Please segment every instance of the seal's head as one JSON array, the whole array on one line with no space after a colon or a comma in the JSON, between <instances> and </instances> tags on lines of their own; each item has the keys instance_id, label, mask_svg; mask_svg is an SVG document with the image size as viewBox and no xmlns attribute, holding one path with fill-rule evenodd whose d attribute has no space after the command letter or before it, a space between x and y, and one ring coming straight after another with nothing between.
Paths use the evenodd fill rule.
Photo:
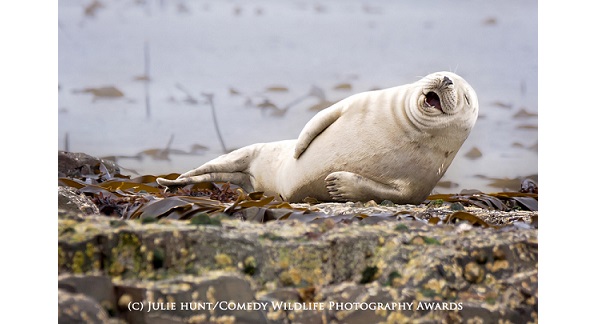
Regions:
<instances>
[{"instance_id":1,"label":"seal's head","mask_svg":"<svg viewBox=\"0 0 600 324\"><path fill-rule=\"evenodd\" d=\"M468 134L474 125L477 118L479 106L476 94L472 87L461 77L455 73L442 71L430 74L415 82L411 88L412 92L410 96L411 102L408 116L415 125L419 125L419 128L432 132L444 129L448 130L457 129L464 131Z\"/></svg>"}]
</instances>

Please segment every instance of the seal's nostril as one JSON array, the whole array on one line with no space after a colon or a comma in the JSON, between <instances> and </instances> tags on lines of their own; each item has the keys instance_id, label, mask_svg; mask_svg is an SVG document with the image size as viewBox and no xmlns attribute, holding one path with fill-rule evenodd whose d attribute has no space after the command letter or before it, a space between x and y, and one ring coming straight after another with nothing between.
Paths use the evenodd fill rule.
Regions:
<instances>
[{"instance_id":1,"label":"seal's nostril","mask_svg":"<svg viewBox=\"0 0 600 324\"><path fill-rule=\"evenodd\" d=\"M444 76L443 80L443 84L446 86L452 85L453 83L451 79L446 76Z\"/></svg>"}]
</instances>

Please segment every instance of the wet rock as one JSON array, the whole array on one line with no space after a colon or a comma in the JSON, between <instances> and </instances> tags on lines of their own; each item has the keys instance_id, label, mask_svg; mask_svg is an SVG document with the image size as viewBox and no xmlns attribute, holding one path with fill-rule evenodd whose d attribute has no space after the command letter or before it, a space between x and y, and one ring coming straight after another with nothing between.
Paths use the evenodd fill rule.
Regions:
<instances>
[{"instance_id":1,"label":"wet rock","mask_svg":"<svg viewBox=\"0 0 600 324\"><path fill-rule=\"evenodd\" d=\"M116 293L118 297L121 314L126 321L132 323L172 323L219 322L254 323L267 323L266 313L255 299L255 292L252 288L249 280L238 274L223 272L214 272L203 276L180 275L169 279L154 281L134 280L134 279L115 281ZM141 311L129 311L129 304L141 302Z\"/></svg>"},{"instance_id":2,"label":"wet rock","mask_svg":"<svg viewBox=\"0 0 600 324\"><path fill-rule=\"evenodd\" d=\"M467 206L396 205L391 203L325 203L300 206L320 212L321 219L315 223L291 219L259 223L226 218L211 224L165 219L149 222L116 219L99 215L92 201L72 188L59 187L58 248L59 297L59 323L94 318L99 322L162 323L187 323L191 322L288 323L342 322L346 323L393 322L497 322L501 320L524 322L537 320L537 228L512 226L499 229L457 225L429 224L425 221L433 216L443 220L460 207L492 224L509 224L537 219L537 211L493 211ZM117 165L82 154L59 152L59 175L75 177L93 176L101 163L108 172L119 172ZM247 208L245 217L275 219L277 211ZM139 301L145 310L134 311L130 305ZM370 215L359 222L356 214ZM248 305L262 305L257 309L248 309Z\"/></svg>"},{"instance_id":3,"label":"wet rock","mask_svg":"<svg viewBox=\"0 0 600 324\"><path fill-rule=\"evenodd\" d=\"M335 289L330 292L324 292L324 298L330 312L335 320L345 323L372 323L385 322L386 317L390 313L377 305L389 305L393 303L402 302L396 298L397 296L394 290L376 285L368 287L359 287L348 285L342 286L340 291Z\"/></svg>"},{"instance_id":4,"label":"wet rock","mask_svg":"<svg viewBox=\"0 0 600 324\"><path fill-rule=\"evenodd\" d=\"M237 320L309 323L317 320L353 322L422 320L427 321L452 320L458 317L497 319L514 318L513 314L527 314L529 320L537 315L537 229L512 228L501 230L477 227L462 229L453 225L430 225L417 221L402 221L400 230L397 222L327 226L293 221L276 221L263 224L238 220L223 219L220 224L200 226L187 221L165 220L149 223L132 220L117 220L101 216L90 216L80 219L58 219L59 274L101 276L111 277L116 290L117 312L129 322L190 321L216 321L231 317ZM132 312L125 307L132 301L187 303L196 300L306 303L317 302L330 306L329 302L368 303L418 302L439 304L422 304L441 309L409 310L369 309L365 310L331 309L274 309L271 304L266 311L215 310L181 311ZM449 308L459 302L471 311L466 312Z\"/></svg>"},{"instance_id":5,"label":"wet rock","mask_svg":"<svg viewBox=\"0 0 600 324\"><path fill-rule=\"evenodd\" d=\"M87 197L84 194L78 193L76 189L69 187L58 186L58 208L66 211L78 213L82 213L88 215L95 214L99 214L99 210L97 206Z\"/></svg>"},{"instance_id":6,"label":"wet rock","mask_svg":"<svg viewBox=\"0 0 600 324\"><path fill-rule=\"evenodd\" d=\"M297 289L293 288L278 288L270 292L267 292L261 295L259 299L262 301L271 301L296 302L301 302L301 297Z\"/></svg>"},{"instance_id":7,"label":"wet rock","mask_svg":"<svg viewBox=\"0 0 600 324\"><path fill-rule=\"evenodd\" d=\"M464 275L466 280L472 283L479 283L483 280L485 273L485 271L481 266L474 262L470 262L465 266L464 271Z\"/></svg>"},{"instance_id":8,"label":"wet rock","mask_svg":"<svg viewBox=\"0 0 600 324\"><path fill-rule=\"evenodd\" d=\"M538 187L536 182L531 179L527 178L521 182L521 187L519 191L525 193L538 193Z\"/></svg>"},{"instance_id":9,"label":"wet rock","mask_svg":"<svg viewBox=\"0 0 600 324\"><path fill-rule=\"evenodd\" d=\"M110 322L110 318L108 314L97 301L83 294L70 293L60 289L58 291L58 323L108 323Z\"/></svg>"},{"instance_id":10,"label":"wet rock","mask_svg":"<svg viewBox=\"0 0 600 324\"><path fill-rule=\"evenodd\" d=\"M96 170L98 170L101 164L105 166L107 171L111 174L120 173L120 168L112 161L106 160L91 156L84 153L77 153L61 151L58 151L58 177L81 178L88 175L94 175Z\"/></svg>"},{"instance_id":11,"label":"wet rock","mask_svg":"<svg viewBox=\"0 0 600 324\"><path fill-rule=\"evenodd\" d=\"M79 275L66 274L58 276L58 288L72 294L84 294L92 299L102 306L107 313L114 315L117 311L116 298L113 285L110 277L105 275Z\"/></svg>"}]
</instances>

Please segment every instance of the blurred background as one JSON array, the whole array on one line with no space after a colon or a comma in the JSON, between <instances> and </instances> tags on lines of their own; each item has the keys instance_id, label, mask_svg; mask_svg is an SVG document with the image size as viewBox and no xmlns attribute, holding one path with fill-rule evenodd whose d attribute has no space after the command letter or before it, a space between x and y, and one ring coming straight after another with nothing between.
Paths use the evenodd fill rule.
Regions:
<instances>
[{"instance_id":1,"label":"blurred background","mask_svg":"<svg viewBox=\"0 0 600 324\"><path fill-rule=\"evenodd\" d=\"M58 0L58 149L116 159L125 174L164 174L187 171L228 151L254 143L296 138L305 123L321 109L354 93L406 84L435 71L448 70L463 76L475 89L479 98L480 114L476 126L435 190L440 193L455 193L467 188L488 192L518 189L521 178L528 177L537 181L538 165L538 58L537 1L527 0L486 1L480 0L433 1L301 0L222 1L182 0Z\"/></svg>"}]
</instances>

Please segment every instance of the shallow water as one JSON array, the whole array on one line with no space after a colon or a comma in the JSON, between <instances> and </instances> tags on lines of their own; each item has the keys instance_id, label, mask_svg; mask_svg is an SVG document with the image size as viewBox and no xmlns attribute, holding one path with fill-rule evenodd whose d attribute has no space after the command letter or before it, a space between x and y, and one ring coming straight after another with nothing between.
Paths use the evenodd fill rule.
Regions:
<instances>
[{"instance_id":1,"label":"shallow water","mask_svg":"<svg viewBox=\"0 0 600 324\"><path fill-rule=\"evenodd\" d=\"M355 93L409 83L433 71L450 70L462 75L478 93L481 117L442 180L453 185L436 187L437 192L458 192L462 189L478 189L486 192L503 190L507 183L492 184L490 178L509 179L537 174L537 96L537 1L518 0L491 2L470 0L405 2L344 0L332 1L158 1L108 0L87 2L60 0L58 22L59 65L58 148L100 156L115 156L122 168L141 174L161 174L187 171L223 153L206 94L212 96L218 127L227 150L254 143L296 138L303 126L316 112L313 108L324 100L336 101ZM172 150L167 156L156 153L168 147Z\"/></svg>"}]
</instances>

